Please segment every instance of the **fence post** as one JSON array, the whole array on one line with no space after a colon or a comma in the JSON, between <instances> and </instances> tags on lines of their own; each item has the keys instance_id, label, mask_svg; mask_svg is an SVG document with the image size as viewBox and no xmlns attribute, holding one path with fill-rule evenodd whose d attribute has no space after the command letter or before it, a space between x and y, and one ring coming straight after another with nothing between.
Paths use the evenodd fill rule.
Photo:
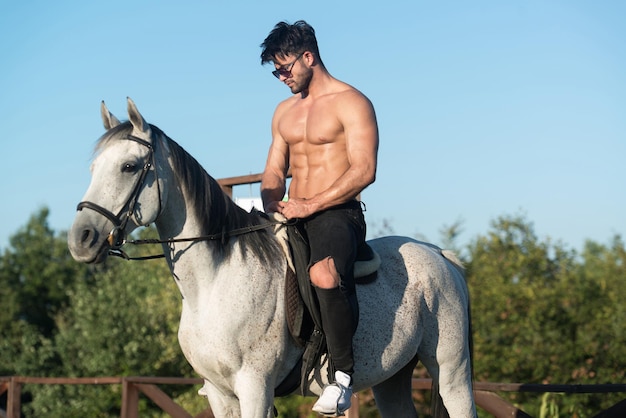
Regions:
<instances>
[{"instance_id":1,"label":"fence post","mask_svg":"<svg viewBox=\"0 0 626 418\"><path fill-rule=\"evenodd\" d=\"M8 385L7 414L7 418L20 418L21 404L21 383L14 376L10 378Z\"/></svg>"},{"instance_id":2,"label":"fence post","mask_svg":"<svg viewBox=\"0 0 626 418\"><path fill-rule=\"evenodd\" d=\"M137 387L125 377L124 377L122 381L122 399L121 418L138 418L138 409L139 391Z\"/></svg>"}]
</instances>

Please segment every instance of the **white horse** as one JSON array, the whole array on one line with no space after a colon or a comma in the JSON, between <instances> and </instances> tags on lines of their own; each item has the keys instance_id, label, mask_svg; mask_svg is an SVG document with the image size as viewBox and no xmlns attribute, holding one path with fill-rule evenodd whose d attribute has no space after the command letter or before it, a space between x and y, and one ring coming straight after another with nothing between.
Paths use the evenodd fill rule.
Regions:
<instances>
[{"instance_id":1,"label":"white horse","mask_svg":"<svg viewBox=\"0 0 626 418\"><path fill-rule=\"evenodd\" d=\"M273 418L274 390L297 364L304 351L289 334L284 300L287 259L269 220L257 213L249 213L238 207L194 159L157 127L146 122L132 101L128 98L128 122L121 123L102 105L102 115L107 132L100 138L91 170L92 178L68 236L69 249L76 260L87 263L103 262L111 250L119 250L127 235L138 226L154 223L159 233L165 256L182 297L182 311L178 336L181 348L188 361L205 382L200 392L206 395L216 417ZM440 399L452 418L476 417L471 378L469 299L462 268L453 255L429 244L395 236L370 240L369 244L382 258L377 281L356 287L361 317L354 338L354 391L371 387L382 417L418 417L411 396L412 372L419 359L424 364L438 387ZM320 385L314 381L309 388L310 394L320 394ZM316 369L316 375L327 376Z\"/></svg>"}]
</instances>

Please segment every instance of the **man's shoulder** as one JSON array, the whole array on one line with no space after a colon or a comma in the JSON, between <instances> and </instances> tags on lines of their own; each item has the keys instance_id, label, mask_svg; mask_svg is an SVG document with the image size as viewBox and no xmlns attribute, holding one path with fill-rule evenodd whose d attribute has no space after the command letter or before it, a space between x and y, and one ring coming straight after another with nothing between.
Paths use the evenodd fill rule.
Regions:
<instances>
[{"instance_id":1,"label":"man's shoulder","mask_svg":"<svg viewBox=\"0 0 626 418\"><path fill-rule=\"evenodd\" d=\"M275 115L279 115L288 111L288 109L292 108L297 101L298 100L296 96L296 94L285 99L278 103L275 110Z\"/></svg>"},{"instance_id":2,"label":"man's shoulder","mask_svg":"<svg viewBox=\"0 0 626 418\"><path fill-rule=\"evenodd\" d=\"M297 95L292 95L282 100L278 103L277 107L281 107L288 106L292 104L298 100Z\"/></svg>"},{"instance_id":3,"label":"man's shoulder","mask_svg":"<svg viewBox=\"0 0 626 418\"><path fill-rule=\"evenodd\" d=\"M359 90L350 85L344 83L345 87L336 91L332 97L333 109L340 113L367 112L374 108L371 101Z\"/></svg>"},{"instance_id":4,"label":"man's shoulder","mask_svg":"<svg viewBox=\"0 0 626 418\"><path fill-rule=\"evenodd\" d=\"M344 82L340 82L334 94L337 100L346 101L365 101L369 102L369 99L359 90L353 86Z\"/></svg>"}]
</instances>

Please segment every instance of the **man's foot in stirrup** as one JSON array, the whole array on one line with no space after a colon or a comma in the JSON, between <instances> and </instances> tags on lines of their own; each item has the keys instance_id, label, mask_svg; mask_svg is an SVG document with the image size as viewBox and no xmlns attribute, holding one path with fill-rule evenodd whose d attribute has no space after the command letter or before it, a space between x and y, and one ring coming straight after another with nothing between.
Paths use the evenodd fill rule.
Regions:
<instances>
[{"instance_id":1,"label":"man's foot in stirrup","mask_svg":"<svg viewBox=\"0 0 626 418\"><path fill-rule=\"evenodd\" d=\"M352 394L351 377L347 374L340 371L335 371L335 382L324 387L322 394L318 400L314 405L312 409L313 411L325 416L332 417L343 416L350 407Z\"/></svg>"}]
</instances>

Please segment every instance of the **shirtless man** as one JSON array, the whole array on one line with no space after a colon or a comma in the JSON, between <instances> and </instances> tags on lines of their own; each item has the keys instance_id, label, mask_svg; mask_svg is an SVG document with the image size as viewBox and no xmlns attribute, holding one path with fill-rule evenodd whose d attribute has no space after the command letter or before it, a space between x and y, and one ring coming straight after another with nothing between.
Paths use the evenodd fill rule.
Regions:
<instances>
[{"instance_id":1,"label":"shirtless man","mask_svg":"<svg viewBox=\"0 0 626 418\"><path fill-rule=\"evenodd\" d=\"M278 23L263 42L261 58L263 64L271 62L276 66L272 74L289 87L293 95L277 105L272 122L272 141L261 183L261 195L266 213L279 212L289 219L299 219L301 229L308 238L311 255L309 266L309 275L319 301L322 324L334 373L335 382L325 388L312 410L327 416L342 415L349 408L352 391L351 377L354 372L352 338L358 322L358 304L356 300L353 267L358 246L365 241L365 223L360 203L356 200L361 191L375 180L378 144L378 131L375 113L372 104L360 91L330 75L320 57L314 29L304 21L298 21L291 25L285 22ZM287 201L282 201L285 195L287 171L290 167L292 176Z\"/></svg>"}]
</instances>

